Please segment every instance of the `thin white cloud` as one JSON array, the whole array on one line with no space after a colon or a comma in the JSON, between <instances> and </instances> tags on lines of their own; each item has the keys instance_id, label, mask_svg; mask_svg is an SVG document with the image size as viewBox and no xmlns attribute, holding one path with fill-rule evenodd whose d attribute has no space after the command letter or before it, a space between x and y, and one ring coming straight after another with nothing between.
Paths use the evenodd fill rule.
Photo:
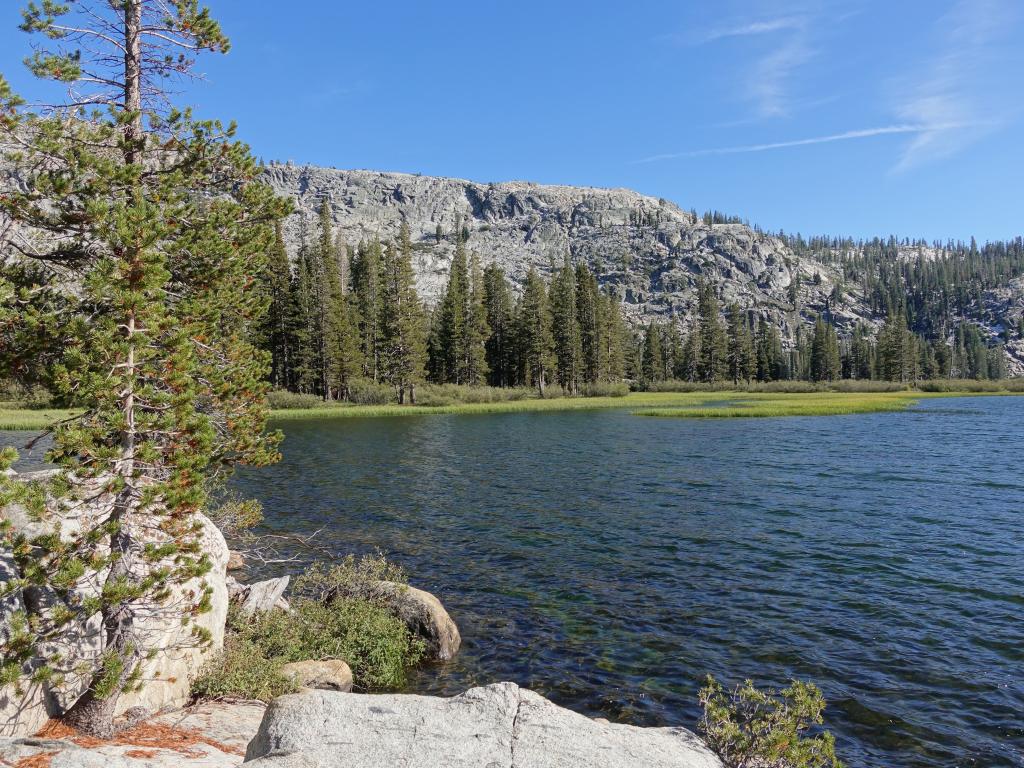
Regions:
<instances>
[{"instance_id":1,"label":"thin white cloud","mask_svg":"<svg viewBox=\"0 0 1024 768\"><path fill-rule=\"evenodd\" d=\"M767 51L764 43L749 40L746 44L756 52L753 58L742 70L740 89L753 105L758 119L786 117L792 110L791 87L795 75L816 53L807 42L810 38L808 31L813 21L811 17L800 12L776 17L741 20L700 32L690 39L691 43L708 44L735 38L767 38Z\"/></svg>"},{"instance_id":2,"label":"thin white cloud","mask_svg":"<svg viewBox=\"0 0 1024 768\"><path fill-rule=\"evenodd\" d=\"M803 65L813 57L814 53L804 42L802 34L789 39L755 63L749 75L746 85L749 95L757 106L759 116L763 118L785 117L790 113L791 107L790 88L794 74Z\"/></svg>"},{"instance_id":3,"label":"thin white cloud","mask_svg":"<svg viewBox=\"0 0 1024 768\"><path fill-rule=\"evenodd\" d=\"M784 16L771 19L739 23L732 26L717 28L706 33L703 38L703 42L710 42L724 38L752 36L767 34L783 30L800 28L806 20L800 16Z\"/></svg>"},{"instance_id":4,"label":"thin white cloud","mask_svg":"<svg viewBox=\"0 0 1024 768\"><path fill-rule=\"evenodd\" d=\"M979 118L1004 113L1009 99L991 86L1001 65L995 53L1000 47L996 39L1012 26L1012 9L1004 0L959 0L947 14L938 20L936 26L941 32L937 49L943 52L930 61L916 77L905 78L898 86L899 95L893 112L901 119L936 126L933 130L923 131L908 143L892 171L899 173L955 155L999 125L989 117L984 121Z\"/></svg>"},{"instance_id":5,"label":"thin white cloud","mask_svg":"<svg viewBox=\"0 0 1024 768\"><path fill-rule=\"evenodd\" d=\"M642 159L638 163L649 163L673 159L720 155L751 153L851 140L898 134L916 134L923 136L954 130L965 126L958 124L930 125L912 124L902 124L855 130L835 134L778 142L706 149L675 153L661 154Z\"/></svg>"}]
</instances>

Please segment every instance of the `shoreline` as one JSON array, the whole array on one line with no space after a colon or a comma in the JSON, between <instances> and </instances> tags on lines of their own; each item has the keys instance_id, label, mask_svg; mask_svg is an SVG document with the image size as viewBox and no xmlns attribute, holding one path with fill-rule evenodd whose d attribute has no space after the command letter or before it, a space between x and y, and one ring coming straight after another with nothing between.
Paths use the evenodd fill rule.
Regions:
<instances>
[{"instance_id":1,"label":"shoreline","mask_svg":"<svg viewBox=\"0 0 1024 768\"><path fill-rule=\"evenodd\" d=\"M910 389L891 392L752 392L740 389L687 392L633 392L623 396L537 398L478 403L463 403L437 406L332 404L310 408L271 409L268 422L272 425L283 422L316 419L361 418L518 413L536 413L585 410L630 409L638 416L697 418L742 418L845 415L904 411L925 399L1024 395L1024 391L1003 390L932 392ZM0 408L0 431L25 431L40 430L77 412L73 409L48 408L44 409Z\"/></svg>"}]
</instances>

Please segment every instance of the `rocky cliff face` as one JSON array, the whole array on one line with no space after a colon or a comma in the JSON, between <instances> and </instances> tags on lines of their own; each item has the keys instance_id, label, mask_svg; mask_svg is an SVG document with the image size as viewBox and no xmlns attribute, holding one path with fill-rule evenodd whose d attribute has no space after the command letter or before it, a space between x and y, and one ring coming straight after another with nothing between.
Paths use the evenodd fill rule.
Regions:
<instances>
[{"instance_id":1,"label":"rocky cliff face","mask_svg":"<svg viewBox=\"0 0 1024 768\"><path fill-rule=\"evenodd\" d=\"M789 287L798 273L803 277L800 304L804 320L823 307L835 279L830 269L819 263L794 256L783 241L735 223L709 226L671 202L627 190L541 185L522 182L483 184L462 180L393 173L333 170L309 166L271 165L265 174L275 190L296 200L296 211L285 224L286 239L293 254L303 241L315 238L318 207L328 203L341 238L350 245L367 238L394 239L403 221L409 225L415 247L414 263L421 295L431 304L443 289L454 249L454 230L460 220L469 232L468 247L485 263L496 262L519 285L531 266L546 274L568 254L588 264L603 286L612 286L624 300L627 315L636 322L675 315L688 316L695 307L697 281L702 277L720 286L722 299L770 316L790 338L801 315L788 300ZM864 317L854 298L838 313L840 326ZM813 285L813 274L821 275L821 284Z\"/></svg>"},{"instance_id":2,"label":"rocky cliff face","mask_svg":"<svg viewBox=\"0 0 1024 768\"><path fill-rule=\"evenodd\" d=\"M432 305L443 291L454 250L454 231L460 223L469 232L468 249L478 254L483 264L498 263L517 286L522 284L531 265L546 275L568 255L588 265L603 286L610 287L623 299L625 315L635 324L677 316L687 328L696 312L696 286L701 277L718 286L723 303L736 302L755 316L764 316L778 326L786 343L793 343L797 326L808 325L827 308L841 335L849 334L859 321L876 331L884 319L871 311L858 285L845 285L838 305L828 300L840 276L832 266L794 253L784 240L740 224L709 224L673 203L629 190L532 184L527 182L479 183L457 179L384 172L342 170L274 163L266 168L266 179L279 193L293 198L296 208L285 224L285 237L292 255L317 236L317 217L321 204L328 203L341 240L350 245L375 237L385 241L395 238L403 221L409 225L415 250L414 260L419 292ZM1024 312L1024 284L1019 280L1003 289L986 293L983 308L971 321L980 323L994 339L1002 329L995 319L999 309L1013 318ZM1012 375L1024 375L1024 341L1007 344L1008 369ZM922 249L908 246L899 258L916 259ZM799 278L795 303L790 285Z\"/></svg>"}]
</instances>

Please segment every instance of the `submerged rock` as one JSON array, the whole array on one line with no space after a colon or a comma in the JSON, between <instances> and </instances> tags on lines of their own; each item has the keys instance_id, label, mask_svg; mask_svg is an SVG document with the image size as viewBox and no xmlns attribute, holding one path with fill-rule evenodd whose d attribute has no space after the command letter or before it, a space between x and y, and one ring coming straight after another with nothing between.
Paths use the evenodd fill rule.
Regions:
<instances>
[{"instance_id":1,"label":"submerged rock","mask_svg":"<svg viewBox=\"0 0 1024 768\"><path fill-rule=\"evenodd\" d=\"M385 766L424 768L722 768L721 762L694 734L683 728L643 728L599 722L559 707L539 695L508 682L472 689L452 699L413 695L367 695L314 691L280 697L269 706L255 738L247 745L246 760L261 768L289 768L293 766L317 766L323 768L378 768Z\"/></svg>"}]
</instances>

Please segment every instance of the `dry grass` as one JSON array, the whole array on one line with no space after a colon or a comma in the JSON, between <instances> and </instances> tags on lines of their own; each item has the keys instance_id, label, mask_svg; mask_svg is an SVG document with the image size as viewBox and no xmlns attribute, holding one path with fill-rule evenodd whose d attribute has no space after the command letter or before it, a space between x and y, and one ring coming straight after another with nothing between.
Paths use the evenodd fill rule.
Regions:
<instances>
[{"instance_id":1,"label":"dry grass","mask_svg":"<svg viewBox=\"0 0 1024 768\"><path fill-rule=\"evenodd\" d=\"M218 742L207 737L198 730L178 728L160 724L142 723L122 731L109 740L98 739L81 733L58 720L51 720L35 735L40 738L53 739L65 739L85 748L93 748L112 745L138 748L131 751L152 750L171 750L191 759L205 757L205 751L196 748L199 744L207 745L227 754L244 755L243 750Z\"/></svg>"}]
</instances>

